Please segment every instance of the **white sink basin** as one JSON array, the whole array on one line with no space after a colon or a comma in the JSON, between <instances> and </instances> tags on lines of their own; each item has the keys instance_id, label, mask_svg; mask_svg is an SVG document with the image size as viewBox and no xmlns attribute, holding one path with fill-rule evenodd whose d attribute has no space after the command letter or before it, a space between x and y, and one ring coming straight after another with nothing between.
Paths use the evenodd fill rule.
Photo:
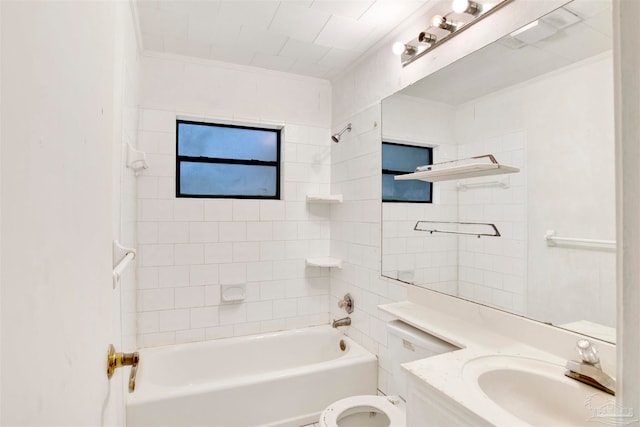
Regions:
<instances>
[{"instance_id":1,"label":"white sink basin","mask_svg":"<svg viewBox=\"0 0 640 427\"><path fill-rule=\"evenodd\" d=\"M496 405L526 424L536 426L566 426L593 425L593 421L602 421L593 419L598 409L604 408L614 402L614 397L594 388L564 376L565 369L563 365L525 357L496 355L476 358L466 364L463 369L463 377L474 387Z\"/></svg>"}]
</instances>

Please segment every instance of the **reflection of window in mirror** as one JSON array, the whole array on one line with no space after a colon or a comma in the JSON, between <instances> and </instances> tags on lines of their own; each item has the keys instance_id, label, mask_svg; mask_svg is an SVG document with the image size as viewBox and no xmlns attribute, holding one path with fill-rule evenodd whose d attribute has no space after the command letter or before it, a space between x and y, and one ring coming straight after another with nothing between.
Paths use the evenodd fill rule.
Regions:
<instances>
[{"instance_id":1,"label":"reflection of window in mirror","mask_svg":"<svg viewBox=\"0 0 640 427\"><path fill-rule=\"evenodd\" d=\"M398 143L382 142L382 202L421 202L432 203L432 183L416 180L410 180L398 181L394 180L394 176L414 172L416 167L433 164L433 149L429 147L410 145Z\"/></svg>"}]
</instances>

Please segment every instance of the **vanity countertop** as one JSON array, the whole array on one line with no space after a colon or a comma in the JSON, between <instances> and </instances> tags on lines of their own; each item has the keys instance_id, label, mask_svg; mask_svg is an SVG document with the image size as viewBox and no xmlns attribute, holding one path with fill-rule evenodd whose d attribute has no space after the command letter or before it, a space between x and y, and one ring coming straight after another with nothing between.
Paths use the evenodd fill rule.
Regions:
<instances>
[{"instance_id":1,"label":"vanity countertop","mask_svg":"<svg viewBox=\"0 0 640 427\"><path fill-rule=\"evenodd\" d=\"M476 387L470 387L470 374L485 361L521 361L547 364L560 381L564 381L564 365L568 359L577 359L575 344L580 335L544 324L465 301L443 300L446 296L440 294L409 290L409 301L380 305L379 309L415 327L457 346L460 350L404 364L403 368L430 387L494 425L523 425L523 421L499 406ZM604 371L610 374L615 374L615 345L589 339L597 343ZM585 410L585 424L590 413L588 406ZM585 385L587 393L592 389ZM593 388L594 395L599 392Z\"/></svg>"}]
</instances>

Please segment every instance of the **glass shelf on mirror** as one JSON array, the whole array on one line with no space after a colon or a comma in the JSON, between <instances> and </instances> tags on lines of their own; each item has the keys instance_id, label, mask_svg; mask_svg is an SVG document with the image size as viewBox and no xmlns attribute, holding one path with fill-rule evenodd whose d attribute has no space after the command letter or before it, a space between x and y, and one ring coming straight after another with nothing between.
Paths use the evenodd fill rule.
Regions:
<instances>
[{"instance_id":1,"label":"glass shelf on mirror","mask_svg":"<svg viewBox=\"0 0 640 427\"><path fill-rule=\"evenodd\" d=\"M485 155L422 166L417 168L415 172L407 174L398 175L393 178L396 180L419 180L433 182L462 179L493 175L506 174L520 172L519 168L499 164L492 154Z\"/></svg>"},{"instance_id":2,"label":"glass shelf on mirror","mask_svg":"<svg viewBox=\"0 0 640 427\"><path fill-rule=\"evenodd\" d=\"M326 267L333 268L331 267L342 268L342 260L340 259L329 257L319 257L315 258L306 258L306 265L313 267Z\"/></svg>"},{"instance_id":3,"label":"glass shelf on mirror","mask_svg":"<svg viewBox=\"0 0 640 427\"><path fill-rule=\"evenodd\" d=\"M308 194L306 197L307 203L342 203L343 198L342 194L328 195L312 194Z\"/></svg>"}]
</instances>

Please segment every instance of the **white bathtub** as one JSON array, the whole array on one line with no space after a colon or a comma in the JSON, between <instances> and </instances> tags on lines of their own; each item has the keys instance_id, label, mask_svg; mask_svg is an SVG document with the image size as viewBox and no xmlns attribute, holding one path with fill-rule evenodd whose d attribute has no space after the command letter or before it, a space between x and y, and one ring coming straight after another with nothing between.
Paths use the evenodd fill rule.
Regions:
<instances>
[{"instance_id":1,"label":"white bathtub","mask_svg":"<svg viewBox=\"0 0 640 427\"><path fill-rule=\"evenodd\" d=\"M376 357L329 325L311 328L141 350L135 392L128 395L127 410L127 427L174 426L178 427L193 426L225 427L238 426L299 426L317 421L320 413L329 403L350 395L376 393L377 381L377 361ZM341 339L346 345L344 352L340 348Z\"/></svg>"}]
</instances>

